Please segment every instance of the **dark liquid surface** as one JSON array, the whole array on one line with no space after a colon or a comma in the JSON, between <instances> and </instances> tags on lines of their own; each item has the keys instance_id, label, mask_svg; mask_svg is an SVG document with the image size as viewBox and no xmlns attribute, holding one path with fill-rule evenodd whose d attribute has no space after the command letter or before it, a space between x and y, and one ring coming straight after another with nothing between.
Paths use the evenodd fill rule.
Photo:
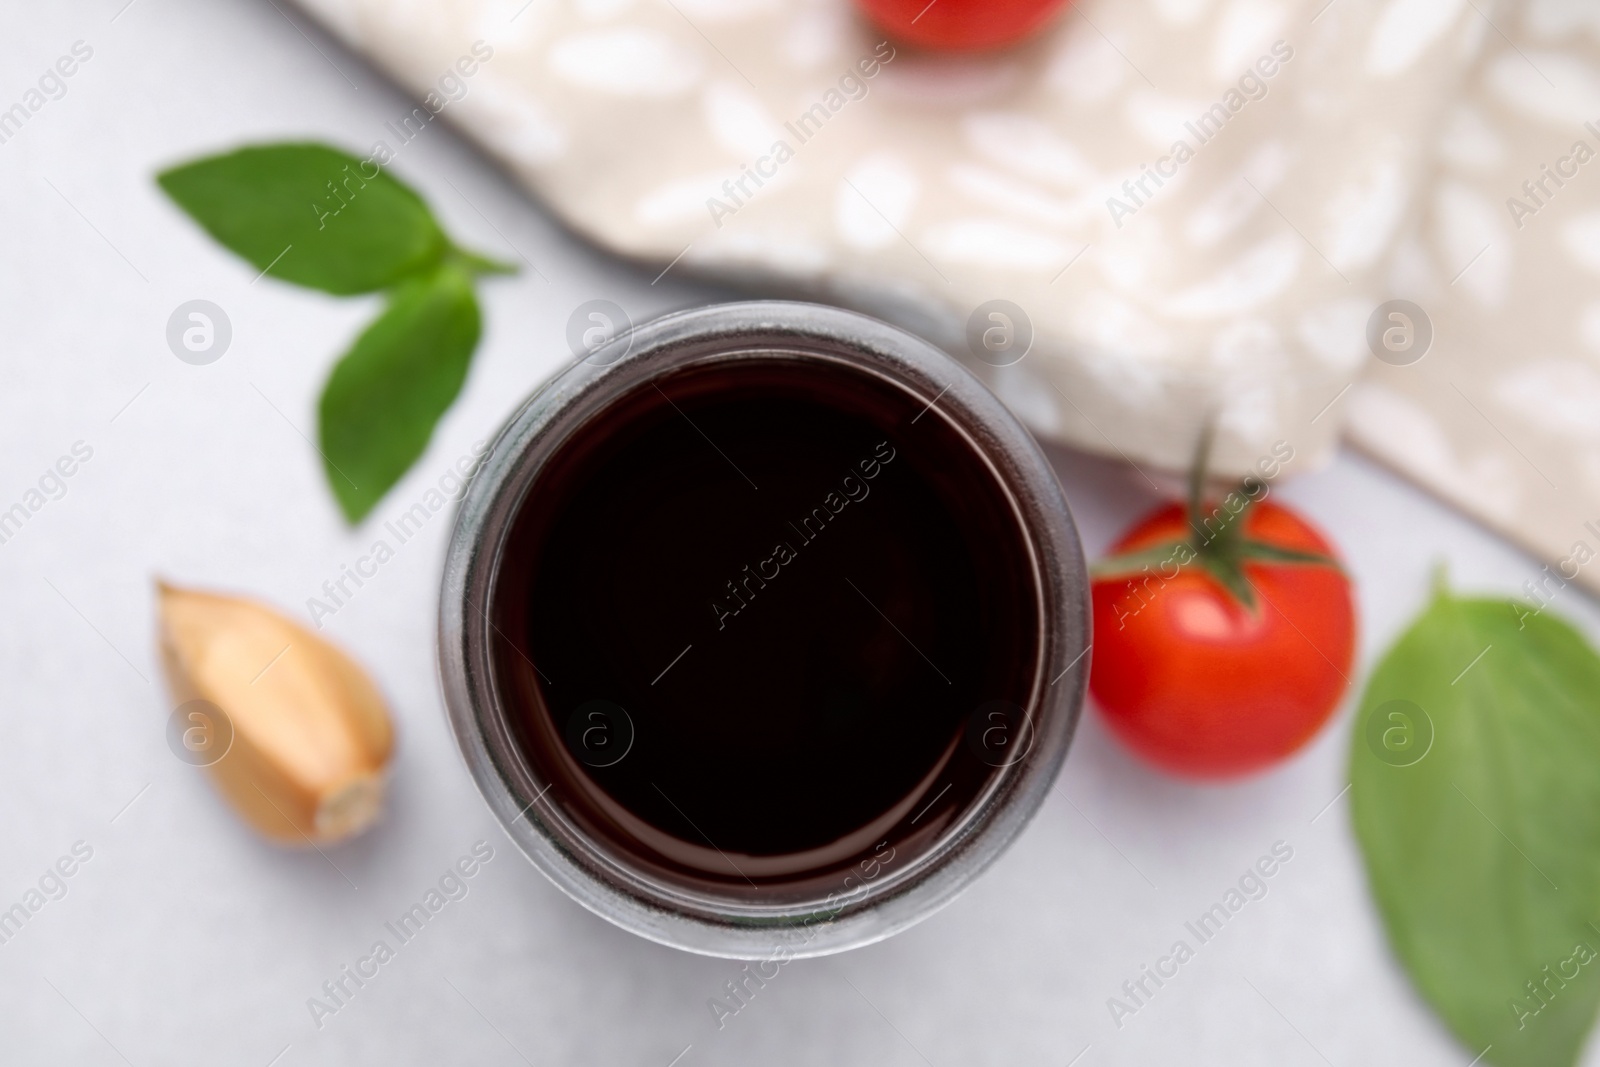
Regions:
<instances>
[{"instance_id":1,"label":"dark liquid surface","mask_svg":"<svg viewBox=\"0 0 1600 1067\"><path fill-rule=\"evenodd\" d=\"M904 861L957 818L997 771L970 740L974 715L997 700L1026 707L1034 681L1038 612L1026 542L996 478L965 438L923 399L850 367L773 359L689 368L619 400L579 429L538 477L517 519L495 592L496 666L528 757L551 786L551 799L600 843L662 878L734 886L824 883L873 856Z\"/></svg>"}]
</instances>

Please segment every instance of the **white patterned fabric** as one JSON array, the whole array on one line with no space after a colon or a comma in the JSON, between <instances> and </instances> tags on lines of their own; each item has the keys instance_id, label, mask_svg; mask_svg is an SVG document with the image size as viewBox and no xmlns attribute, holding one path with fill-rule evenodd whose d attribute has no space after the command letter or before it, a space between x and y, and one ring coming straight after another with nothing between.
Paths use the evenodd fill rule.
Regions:
<instances>
[{"instance_id":1,"label":"white patterned fabric","mask_svg":"<svg viewBox=\"0 0 1600 1067\"><path fill-rule=\"evenodd\" d=\"M991 298L1018 304L1036 331L1028 356L1005 368L971 363L1040 435L1170 470L1188 465L1202 423L1215 421L1217 470L1244 473L1283 440L1295 449L1294 471L1316 464L1346 427L1360 445L1554 561L1570 558L1575 539L1600 544L1600 158L1576 159L1578 141L1600 153L1600 5L1584 0L1083 0L1027 44L992 56L943 58L889 45L843 0L299 0L308 10L467 130L575 230L616 253L765 290L854 306L904 324L964 355L969 315ZM1432 320L1434 343L1420 363L1385 366L1368 350L1367 321L1382 301L1412 299ZM494 57L441 89L441 78L481 39ZM1576 579L1600 586L1600 567L1575 566Z\"/></svg>"}]
</instances>

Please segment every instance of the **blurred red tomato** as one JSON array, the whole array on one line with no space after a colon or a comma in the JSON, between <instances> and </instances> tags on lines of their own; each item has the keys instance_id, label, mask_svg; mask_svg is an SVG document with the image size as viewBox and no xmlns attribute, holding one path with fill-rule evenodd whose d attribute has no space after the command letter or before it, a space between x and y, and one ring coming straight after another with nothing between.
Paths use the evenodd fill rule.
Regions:
<instances>
[{"instance_id":1,"label":"blurred red tomato","mask_svg":"<svg viewBox=\"0 0 1600 1067\"><path fill-rule=\"evenodd\" d=\"M1063 4L1064 0L931 0L859 0L859 5L872 21L895 40L934 50L955 51L976 51L997 48L1014 43L1041 27Z\"/></svg>"},{"instance_id":2,"label":"blurred red tomato","mask_svg":"<svg viewBox=\"0 0 1600 1067\"><path fill-rule=\"evenodd\" d=\"M1323 535L1288 508L1264 501L1241 507L1234 519L1223 506L1192 517L1180 503L1163 507L1139 522L1119 541L1092 585L1094 642L1090 690L1111 730L1140 756L1169 771L1192 778L1227 778L1260 770L1302 747L1330 717L1347 686L1355 644L1355 614L1349 582Z\"/></svg>"}]
</instances>

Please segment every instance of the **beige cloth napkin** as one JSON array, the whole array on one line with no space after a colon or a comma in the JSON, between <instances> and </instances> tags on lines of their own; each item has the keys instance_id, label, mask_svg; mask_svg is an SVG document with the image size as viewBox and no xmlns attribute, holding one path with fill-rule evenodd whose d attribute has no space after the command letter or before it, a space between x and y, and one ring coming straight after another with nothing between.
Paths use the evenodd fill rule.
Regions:
<instances>
[{"instance_id":1,"label":"beige cloth napkin","mask_svg":"<svg viewBox=\"0 0 1600 1067\"><path fill-rule=\"evenodd\" d=\"M1572 562L1576 540L1600 550L1600 159L1574 160L1577 141L1600 153L1600 6L1572 0L1083 0L1025 46L988 57L934 57L889 45L842 0L299 0L304 7L477 139L573 228L616 253L773 292L849 304L912 327L965 357L1039 434L1169 471L1187 466L1202 423L1215 421L1219 472L1257 470L1292 449L1291 473L1321 461L1341 433L1598 589L1600 569ZM1403 321L1379 306L1396 297L1414 302Z\"/></svg>"}]
</instances>

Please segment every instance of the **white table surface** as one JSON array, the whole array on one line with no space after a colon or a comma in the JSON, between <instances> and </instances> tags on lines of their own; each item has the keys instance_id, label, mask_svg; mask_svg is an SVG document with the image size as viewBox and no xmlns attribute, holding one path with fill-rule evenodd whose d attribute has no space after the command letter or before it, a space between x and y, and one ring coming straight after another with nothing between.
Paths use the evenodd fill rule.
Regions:
<instances>
[{"instance_id":1,"label":"white table surface","mask_svg":"<svg viewBox=\"0 0 1600 1067\"><path fill-rule=\"evenodd\" d=\"M363 63L269 0L134 0L9 5L0 19L0 108L81 38L94 56L0 153L1 271L0 508L8 507L80 439L94 455L0 552L0 826L0 908L9 906L80 839L94 856L0 953L0 1063L9 1064L530 1064L664 1067L689 1046L680 1064L1099 1065L1148 1063L1465 1065L1470 1059L1423 1007L1385 949L1341 798L1351 705L1304 753L1271 773L1227 788L1180 785L1134 764L1087 713L1059 787L1004 858L948 910L891 941L834 958L793 963L719 1032L706 1003L739 966L658 947L611 927L568 900L514 851L479 799L448 732L434 673L433 611L448 522L436 517L324 631L359 656L391 697L401 736L389 813L372 833L323 855L272 848L241 827L200 772L175 760L164 740L167 703L153 650L152 577L248 592L301 614L306 600L565 358L564 323L578 303L605 296L640 317L725 294L615 262L574 240L447 128L434 128L396 164L464 243L539 266L483 286L487 329L466 389L418 466L357 532L339 519L310 444L315 398L333 357L377 307L254 278L165 200L151 180L157 167L242 141L313 136L361 148L412 104ZM1538 565L1370 463L1350 454L1277 490L1328 529L1346 554L1359 588L1363 671L1423 603L1433 561L1446 559L1460 586L1513 593ZM319 1031L305 1003L479 839L496 850L464 900L452 904ZM1119 1031L1105 1004L1278 839L1295 853L1269 887ZM1053 452L1091 554L1155 499L1140 475L1118 463ZM165 346L168 314L194 297L221 304L234 326L231 350L210 367L184 365ZM1572 592L1560 607L1595 636L1600 612Z\"/></svg>"}]
</instances>

